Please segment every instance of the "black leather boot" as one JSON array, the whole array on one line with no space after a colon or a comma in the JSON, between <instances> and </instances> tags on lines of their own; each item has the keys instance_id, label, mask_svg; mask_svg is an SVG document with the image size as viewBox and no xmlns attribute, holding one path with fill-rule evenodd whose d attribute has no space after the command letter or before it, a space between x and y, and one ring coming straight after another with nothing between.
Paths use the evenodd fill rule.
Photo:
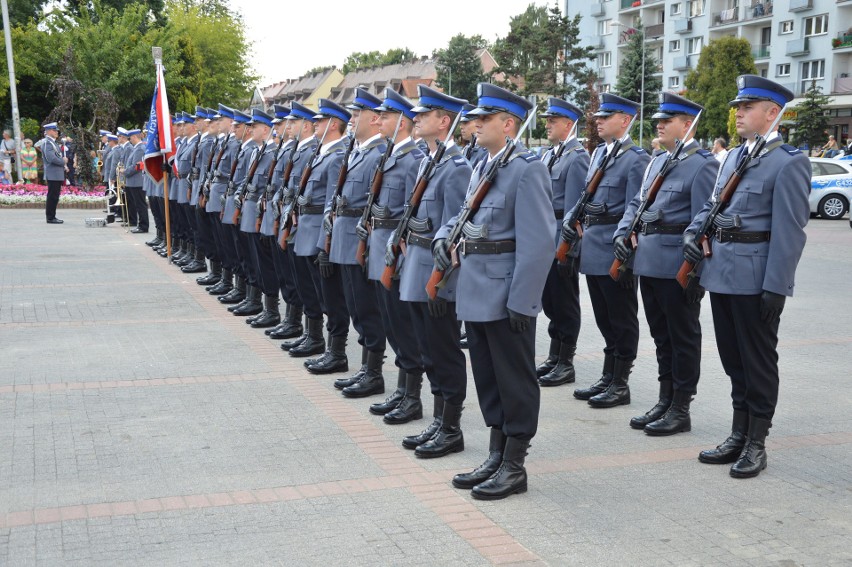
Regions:
<instances>
[{"instance_id":1,"label":"black leather boot","mask_svg":"<svg viewBox=\"0 0 852 567\"><path fill-rule=\"evenodd\" d=\"M288 351L293 348L299 345L307 339L307 332L308 318L306 314L305 316L304 332L299 336L291 340L281 343L280 348L285 351Z\"/></svg>"},{"instance_id":2,"label":"black leather boot","mask_svg":"<svg viewBox=\"0 0 852 567\"><path fill-rule=\"evenodd\" d=\"M303 327L301 323L301 319L303 314L302 307L288 304L287 305L284 318L278 326L266 332L273 339L285 339L298 337L303 331Z\"/></svg>"},{"instance_id":3,"label":"black leather boot","mask_svg":"<svg viewBox=\"0 0 852 567\"><path fill-rule=\"evenodd\" d=\"M728 438L714 449L702 451L699 455L698 460L703 463L710 464L727 464L736 462L743 450L746 440L746 436L749 426L749 416L746 411L738 410L733 410L732 431Z\"/></svg>"},{"instance_id":4,"label":"black leather boot","mask_svg":"<svg viewBox=\"0 0 852 567\"><path fill-rule=\"evenodd\" d=\"M555 339L551 339L548 357L540 364L536 368L536 375L539 377L544 376L554 369L557 363L560 345L559 341Z\"/></svg>"},{"instance_id":5,"label":"black leather boot","mask_svg":"<svg viewBox=\"0 0 852 567\"><path fill-rule=\"evenodd\" d=\"M193 260L186 265L182 267L181 271L184 273L199 273L207 271L207 267L204 255L194 244L193 247L194 251Z\"/></svg>"},{"instance_id":6,"label":"black leather boot","mask_svg":"<svg viewBox=\"0 0 852 567\"><path fill-rule=\"evenodd\" d=\"M245 295L241 302L227 306L227 310L232 313L236 310L241 308L247 304L255 301L255 292L253 286L248 285L246 280L245 291Z\"/></svg>"},{"instance_id":7,"label":"black leather boot","mask_svg":"<svg viewBox=\"0 0 852 567\"><path fill-rule=\"evenodd\" d=\"M583 400L588 400L594 396L601 393L606 390L612 380L615 357L610 354L605 354L603 369L601 378L596 381L593 385L588 388L582 389L575 389L573 395L576 399Z\"/></svg>"},{"instance_id":8,"label":"black leather boot","mask_svg":"<svg viewBox=\"0 0 852 567\"><path fill-rule=\"evenodd\" d=\"M361 368L353 375L348 377L335 380L334 385L335 388L341 390L358 382L367 371L367 360L368 350L362 346L362 351Z\"/></svg>"},{"instance_id":9,"label":"black leather boot","mask_svg":"<svg viewBox=\"0 0 852 567\"><path fill-rule=\"evenodd\" d=\"M200 285L209 286L217 284L222 279L222 266L220 262L211 260L210 263L210 270L208 274L198 277L195 281Z\"/></svg>"},{"instance_id":10,"label":"black leather boot","mask_svg":"<svg viewBox=\"0 0 852 567\"><path fill-rule=\"evenodd\" d=\"M765 449L765 439L771 426L771 421L750 415L747 438L742 453L730 469L730 476L737 478L750 478L758 476L767 466L767 455Z\"/></svg>"},{"instance_id":11,"label":"black leather boot","mask_svg":"<svg viewBox=\"0 0 852 567\"><path fill-rule=\"evenodd\" d=\"M314 363L307 366L308 372L319 375L340 372L345 372L349 370L348 363L348 358L345 350L347 339L346 335L329 337L329 347L321 358Z\"/></svg>"},{"instance_id":12,"label":"black leather boot","mask_svg":"<svg viewBox=\"0 0 852 567\"><path fill-rule=\"evenodd\" d=\"M227 268L223 268L220 279L217 283L205 288L211 295L219 296L228 294L233 288L233 271Z\"/></svg>"},{"instance_id":13,"label":"black leather boot","mask_svg":"<svg viewBox=\"0 0 852 567\"><path fill-rule=\"evenodd\" d=\"M415 455L420 458L438 458L453 453L464 451L464 442L463 433L460 427L460 422L463 406L453 404L445 402L443 411L442 424L433 436L415 449Z\"/></svg>"},{"instance_id":14,"label":"black leather boot","mask_svg":"<svg viewBox=\"0 0 852 567\"><path fill-rule=\"evenodd\" d=\"M261 301L261 289L255 286L247 286L247 298L245 303L231 312L236 316L247 316L260 314L263 310L263 305Z\"/></svg>"},{"instance_id":15,"label":"black leather boot","mask_svg":"<svg viewBox=\"0 0 852 567\"><path fill-rule=\"evenodd\" d=\"M421 398L421 390L423 379L422 372L407 372L405 375L405 381L404 396L397 406L384 416L383 421L388 424L402 424L407 423L413 420L418 420L423 418L423 408Z\"/></svg>"},{"instance_id":16,"label":"black leather boot","mask_svg":"<svg viewBox=\"0 0 852 567\"><path fill-rule=\"evenodd\" d=\"M502 462L496 472L486 480L472 488L471 493L474 499L485 500L499 500L514 494L522 493L527 491L527 475L524 466L525 458L529 445L528 441L521 441L515 438L509 437L506 441Z\"/></svg>"},{"instance_id":17,"label":"black leather boot","mask_svg":"<svg viewBox=\"0 0 852 567\"><path fill-rule=\"evenodd\" d=\"M177 252L172 254L172 263L178 266L182 267L188 262L191 257L191 245L188 241L184 239L179 239L179 248Z\"/></svg>"},{"instance_id":18,"label":"black leather boot","mask_svg":"<svg viewBox=\"0 0 852 567\"><path fill-rule=\"evenodd\" d=\"M385 390L382 372L382 366L384 358L384 351L368 351L366 364L367 368L366 371L359 381L343 389L342 392L345 397L354 398L360 398L378 394L383 394Z\"/></svg>"},{"instance_id":19,"label":"black leather boot","mask_svg":"<svg viewBox=\"0 0 852 567\"><path fill-rule=\"evenodd\" d=\"M374 415L385 415L395 409L403 399L406 393L406 371L400 368L398 370L397 387L383 402L372 404L369 409L370 413Z\"/></svg>"},{"instance_id":20,"label":"black leather boot","mask_svg":"<svg viewBox=\"0 0 852 567\"><path fill-rule=\"evenodd\" d=\"M575 369L573 364L573 360L576 349L576 344L568 343L560 343L558 355L556 364L552 370L539 378L539 384L544 387L553 386L558 386L567 383L573 383L575 380Z\"/></svg>"},{"instance_id":21,"label":"black leather boot","mask_svg":"<svg viewBox=\"0 0 852 567\"><path fill-rule=\"evenodd\" d=\"M632 366L633 361L616 358L613 370L613 378L605 391L589 399L588 403L591 407L598 408L608 408L620 405L626 405L630 403L630 393L628 381Z\"/></svg>"},{"instance_id":22,"label":"black leather boot","mask_svg":"<svg viewBox=\"0 0 852 567\"><path fill-rule=\"evenodd\" d=\"M433 422L417 435L404 437L402 444L404 448L414 450L420 445L428 441L438 430L442 423L444 407L444 399L440 396L434 396L433 409Z\"/></svg>"},{"instance_id":23,"label":"black leather boot","mask_svg":"<svg viewBox=\"0 0 852 567\"><path fill-rule=\"evenodd\" d=\"M691 430L691 420L689 410L690 404L692 400L692 394L685 393L675 389L671 404L663 416L659 419L645 426L644 430L646 434L653 436L667 436L676 434L682 432L687 432Z\"/></svg>"},{"instance_id":24,"label":"black leather boot","mask_svg":"<svg viewBox=\"0 0 852 567\"><path fill-rule=\"evenodd\" d=\"M243 301L246 296L246 282L243 277L236 275L234 277L234 286L232 290L224 295L218 297L219 302L225 304L237 304Z\"/></svg>"},{"instance_id":25,"label":"black leather boot","mask_svg":"<svg viewBox=\"0 0 852 567\"><path fill-rule=\"evenodd\" d=\"M279 311L279 296L264 294L263 298L264 306L264 311L250 323L251 327L256 328L267 328L272 327L280 323L281 319Z\"/></svg>"},{"instance_id":26,"label":"black leather boot","mask_svg":"<svg viewBox=\"0 0 852 567\"><path fill-rule=\"evenodd\" d=\"M485 461L475 469L469 473L461 473L454 476L451 483L457 488L466 489L471 489L475 486L485 481L493 475L497 470L502 462L506 437L500 428L490 428L489 454Z\"/></svg>"},{"instance_id":27,"label":"black leather boot","mask_svg":"<svg viewBox=\"0 0 852 567\"><path fill-rule=\"evenodd\" d=\"M322 318L314 319L306 318L306 330L305 339L296 346L289 349L289 356L296 358L302 358L317 354L323 353L325 349L325 343L322 330L323 324Z\"/></svg>"},{"instance_id":28,"label":"black leather boot","mask_svg":"<svg viewBox=\"0 0 852 567\"><path fill-rule=\"evenodd\" d=\"M643 415L634 417L630 420L629 424L631 428L640 430L645 428L645 426L661 418L668 409L672 401L673 391L672 380L669 378L665 379L659 378L659 395L658 402L647 412Z\"/></svg>"},{"instance_id":29,"label":"black leather boot","mask_svg":"<svg viewBox=\"0 0 852 567\"><path fill-rule=\"evenodd\" d=\"M156 247L163 243L164 238L162 229L156 230L156 234L155 238L149 241L145 242L146 245L150 247Z\"/></svg>"}]
</instances>

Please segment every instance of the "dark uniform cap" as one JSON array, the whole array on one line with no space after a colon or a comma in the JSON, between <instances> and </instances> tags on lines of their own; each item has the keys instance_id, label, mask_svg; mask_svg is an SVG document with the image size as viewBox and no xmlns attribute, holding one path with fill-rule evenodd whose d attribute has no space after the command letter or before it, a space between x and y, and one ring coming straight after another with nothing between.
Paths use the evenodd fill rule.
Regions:
<instances>
[{"instance_id":1,"label":"dark uniform cap","mask_svg":"<svg viewBox=\"0 0 852 567\"><path fill-rule=\"evenodd\" d=\"M392 89L386 87L384 94L385 98L383 102L374 109L378 112L387 112L402 113L408 118L413 120L415 114L412 110L414 106L412 102Z\"/></svg>"},{"instance_id":2,"label":"dark uniform cap","mask_svg":"<svg viewBox=\"0 0 852 567\"><path fill-rule=\"evenodd\" d=\"M730 106L735 106L740 103L749 101L764 100L770 101L783 107L795 97L794 93L781 85L770 80L759 76L746 74L737 77L737 84L738 92L736 98L729 103Z\"/></svg>"},{"instance_id":3,"label":"dark uniform cap","mask_svg":"<svg viewBox=\"0 0 852 567\"><path fill-rule=\"evenodd\" d=\"M182 112L178 112L173 116L171 116L171 123L175 125L178 125L185 124L185 121Z\"/></svg>"},{"instance_id":4,"label":"dark uniform cap","mask_svg":"<svg viewBox=\"0 0 852 567\"><path fill-rule=\"evenodd\" d=\"M129 137L135 135L141 135L142 131L143 130L136 128L138 129L132 129L127 131L127 136Z\"/></svg>"},{"instance_id":5,"label":"dark uniform cap","mask_svg":"<svg viewBox=\"0 0 852 567\"><path fill-rule=\"evenodd\" d=\"M219 118L223 117L233 119L235 119L235 111L229 107L219 103L218 108L217 117Z\"/></svg>"},{"instance_id":6,"label":"dark uniform cap","mask_svg":"<svg viewBox=\"0 0 852 567\"><path fill-rule=\"evenodd\" d=\"M233 118L237 124L249 124L251 121L251 116L243 112L234 109L233 114Z\"/></svg>"},{"instance_id":7,"label":"dark uniform cap","mask_svg":"<svg viewBox=\"0 0 852 567\"><path fill-rule=\"evenodd\" d=\"M117 127L117 135L123 137L128 137L128 132L125 128L121 127ZM51 125L45 125L45 130L52 129L57 130L56 123L52 123L52 127L51 129L50 127Z\"/></svg>"},{"instance_id":8,"label":"dark uniform cap","mask_svg":"<svg viewBox=\"0 0 852 567\"><path fill-rule=\"evenodd\" d=\"M252 109L251 118L250 124L263 124L271 127L272 123L273 117L265 112L259 109Z\"/></svg>"},{"instance_id":9,"label":"dark uniform cap","mask_svg":"<svg viewBox=\"0 0 852 567\"><path fill-rule=\"evenodd\" d=\"M598 111L593 115L597 117L607 117L617 113L623 113L634 117L638 112L641 105L631 100L609 93L604 93L600 95L601 104Z\"/></svg>"},{"instance_id":10,"label":"dark uniform cap","mask_svg":"<svg viewBox=\"0 0 852 567\"><path fill-rule=\"evenodd\" d=\"M476 115L470 115L470 111L474 110L476 107L475 105L468 103L464 103L462 111L462 116L459 121L463 123L472 121L476 119Z\"/></svg>"},{"instance_id":11,"label":"dark uniform cap","mask_svg":"<svg viewBox=\"0 0 852 567\"><path fill-rule=\"evenodd\" d=\"M702 106L676 94L663 92L659 96L659 109L652 117L652 119L667 119L679 115L697 116L700 111L704 110Z\"/></svg>"},{"instance_id":12,"label":"dark uniform cap","mask_svg":"<svg viewBox=\"0 0 852 567\"><path fill-rule=\"evenodd\" d=\"M314 123L316 120L314 117L316 113L308 107L294 101L295 102L291 102L291 107L290 114L285 118L288 120L297 120L304 119Z\"/></svg>"},{"instance_id":13,"label":"dark uniform cap","mask_svg":"<svg viewBox=\"0 0 852 567\"><path fill-rule=\"evenodd\" d=\"M548 100L548 106L546 111L540 115L543 117L554 117L559 116L566 117L576 122L584 113L576 106L560 98L550 97Z\"/></svg>"},{"instance_id":14,"label":"dark uniform cap","mask_svg":"<svg viewBox=\"0 0 852 567\"><path fill-rule=\"evenodd\" d=\"M466 100L450 96L427 86L422 84L418 86L418 94L419 100L417 105L411 109L413 113L425 113L436 109L440 109L453 113L459 113L467 106L474 109L473 105L468 105Z\"/></svg>"},{"instance_id":15,"label":"dark uniform cap","mask_svg":"<svg viewBox=\"0 0 852 567\"><path fill-rule=\"evenodd\" d=\"M108 141L116 141L118 140L118 136L114 134L110 133L106 135L108 136L107 137Z\"/></svg>"},{"instance_id":16,"label":"dark uniform cap","mask_svg":"<svg viewBox=\"0 0 852 567\"><path fill-rule=\"evenodd\" d=\"M102 136L108 136L111 132L101 129L99 131L99 135Z\"/></svg>"},{"instance_id":17,"label":"dark uniform cap","mask_svg":"<svg viewBox=\"0 0 852 567\"><path fill-rule=\"evenodd\" d=\"M216 110L211 108L208 108L204 110L207 115L207 119L208 121L213 120L219 117Z\"/></svg>"},{"instance_id":18,"label":"dark uniform cap","mask_svg":"<svg viewBox=\"0 0 852 567\"><path fill-rule=\"evenodd\" d=\"M358 86L355 90L355 97L353 102L345 107L354 110L373 110L383 102L365 89Z\"/></svg>"},{"instance_id":19,"label":"dark uniform cap","mask_svg":"<svg viewBox=\"0 0 852 567\"><path fill-rule=\"evenodd\" d=\"M284 120L290 113L290 109L283 105L278 104L274 104L273 109L275 117L272 123L277 124Z\"/></svg>"},{"instance_id":20,"label":"dark uniform cap","mask_svg":"<svg viewBox=\"0 0 852 567\"><path fill-rule=\"evenodd\" d=\"M470 111L468 115L476 117L493 114L500 112L507 112L522 119L526 118L527 114L533 105L525 98L502 88L489 83L479 83L477 90L478 99L476 108Z\"/></svg>"},{"instance_id":21,"label":"dark uniform cap","mask_svg":"<svg viewBox=\"0 0 852 567\"><path fill-rule=\"evenodd\" d=\"M184 123L189 124L194 124L196 120L195 116L189 113L183 111L182 116Z\"/></svg>"},{"instance_id":22,"label":"dark uniform cap","mask_svg":"<svg viewBox=\"0 0 852 567\"><path fill-rule=\"evenodd\" d=\"M207 109L201 106L196 106L195 109L195 114L196 118L201 119L206 119L211 118L209 117Z\"/></svg>"},{"instance_id":23,"label":"dark uniform cap","mask_svg":"<svg viewBox=\"0 0 852 567\"><path fill-rule=\"evenodd\" d=\"M351 114L344 108L340 105L328 99L322 98L318 102L319 108L318 112L312 117L316 120L327 117L332 117L340 119L345 123L348 123L351 118Z\"/></svg>"}]
</instances>

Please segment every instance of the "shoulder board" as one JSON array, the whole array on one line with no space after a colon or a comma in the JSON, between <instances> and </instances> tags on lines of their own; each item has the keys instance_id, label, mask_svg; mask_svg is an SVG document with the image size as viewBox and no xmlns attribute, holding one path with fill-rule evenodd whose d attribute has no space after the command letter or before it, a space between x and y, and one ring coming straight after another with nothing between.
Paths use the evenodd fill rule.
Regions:
<instances>
[{"instance_id":1,"label":"shoulder board","mask_svg":"<svg viewBox=\"0 0 852 567\"><path fill-rule=\"evenodd\" d=\"M704 149L699 149L695 152L702 156L706 158L710 158L714 156L711 151Z\"/></svg>"},{"instance_id":2,"label":"shoulder board","mask_svg":"<svg viewBox=\"0 0 852 567\"><path fill-rule=\"evenodd\" d=\"M457 166L469 165L467 161L463 156L459 155L454 158L452 158L452 162Z\"/></svg>"},{"instance_id":3,"label":"shoulder board","mask_svg":"<svg viewBox=\"0 0 852 567\"><path fill-rule=\"evenodd\" d=\"M603 142L599 143L596 147L598 148L603 147L606 145L605 142Z\"/></svg>"},{"instance_id":4,"label":"shoulder board","mask_svg":"<svg viewBox=\"0 0 852 567\"><path fill-rule=\"evenodd\" d=\"M801 150L791 145L787 144L782 144L781 147L791 155L793 155L801 153Z\"/></svg>"},{"instance_id":5,"label":"shoulder board","mask_svg":"<svg viewBox=\"0 0 852 567\"><path fill-rule=\"evenodd\" d=\"M642 154L646 153L644 149L638 146L634 146L636 145L630 147L630 149L636 153Z\"/></svg>"},{"instance_id":6,"label":"shoulder board","mask_svg":"<svg viewBox=\"0 0 852 567\"><path fill-rule=\"evenodd\" d=\"M578 153L585 153L586 151L586 150L582 145L578 145L572 150Z\"/></svg>"},{"instance_id":7,"label":"shoulder board","mask_svg":"<svg viewBox=\"0 0 852 567\"><path fill-rule=\"evenodd\" d=\"M520 152L513 155L512 157L517 158L521 158L528 162L540 161L540 158L531 151L526 148Z\"/></svg>"}]
</instances>

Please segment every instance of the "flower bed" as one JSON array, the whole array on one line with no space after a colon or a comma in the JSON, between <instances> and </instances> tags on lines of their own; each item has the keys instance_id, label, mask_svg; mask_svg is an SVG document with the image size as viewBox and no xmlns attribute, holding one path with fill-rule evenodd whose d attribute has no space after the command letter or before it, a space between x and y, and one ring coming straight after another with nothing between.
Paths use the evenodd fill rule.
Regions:
<instances>
[{"instance_id":1,"label":"flower bed","mask_svg":"<svg viewBox=\"0 0 852 567\"><path fill-rule=\"evenodd\" d=\"M0 185L0 208L40 208L45 205L47 193L47 185L24 184L22 185ZM60 193L59 207L80 208L97 208L104 206L104 186L87 187L63 186Z\"/></svg>"}]
</instances>

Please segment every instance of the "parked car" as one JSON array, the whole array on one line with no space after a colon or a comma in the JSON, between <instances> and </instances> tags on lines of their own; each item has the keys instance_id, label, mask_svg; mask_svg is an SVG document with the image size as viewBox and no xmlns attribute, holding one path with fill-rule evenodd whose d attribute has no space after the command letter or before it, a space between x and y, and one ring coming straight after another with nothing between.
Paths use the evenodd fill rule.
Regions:
<instances>
[{"instance_id":1,"label":"parked car","mask_svg":"<svg viewBox=\"0 0 852 567\"><path fill-rule=\"evenodd\" d=\"M810 158L812 173L811 191L809 197L810 211L826 219L836 220L842 218L849 210L850 202L852 202L852 161L844 161L827 158Z\"/></svg>"}]
</instances>

